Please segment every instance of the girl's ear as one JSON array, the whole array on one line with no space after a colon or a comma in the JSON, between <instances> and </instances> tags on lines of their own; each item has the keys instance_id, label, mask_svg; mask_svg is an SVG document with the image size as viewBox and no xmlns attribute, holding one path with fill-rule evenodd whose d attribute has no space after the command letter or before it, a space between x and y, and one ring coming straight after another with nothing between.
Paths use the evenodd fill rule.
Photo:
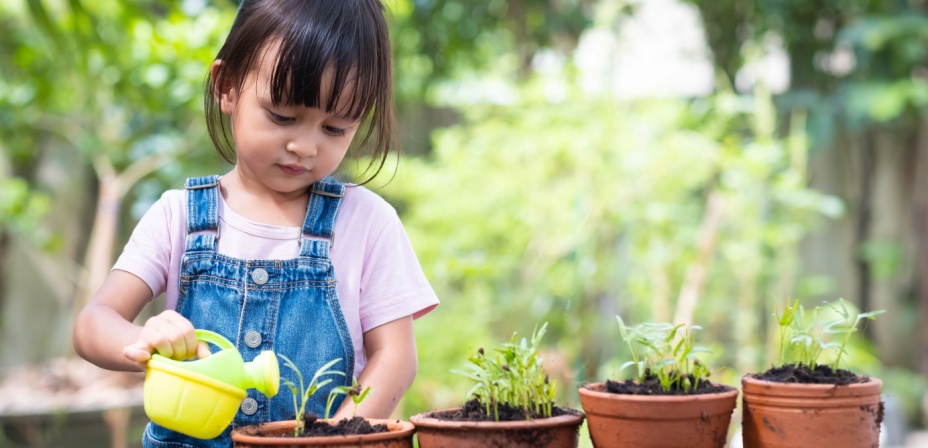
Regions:
<instances>
[{"instance_id":1,"label":"girl's ear","mask_svg":"<svg viewBox=\"0 0 928 448\"><path fill-rule=\"evenodd\" d=\"M231 86L231 83L225 82L221 86L217 80L222 69L222 60L217 60L212 63L210 70L211 74L212 90L215 101L219 104L221 113L228 115L232 115L237 102L237 92L235 88Z\"/></svg>"}]
</instances>

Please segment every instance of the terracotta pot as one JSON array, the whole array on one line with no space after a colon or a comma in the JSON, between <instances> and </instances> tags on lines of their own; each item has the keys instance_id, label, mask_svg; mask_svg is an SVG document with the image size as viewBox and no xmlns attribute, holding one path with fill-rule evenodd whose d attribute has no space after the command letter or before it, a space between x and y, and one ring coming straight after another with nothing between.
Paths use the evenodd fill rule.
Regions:
<instances>
[{"instance_id":1,"label":"terracotta pot","mask_svg":"<svg viewBox=\"0 0 928 448\"><path fill-rule=\"evenodd\" d=\"M742 377L743 399L743 420L742 424L744 447L749 448L817 446L850 448L861 447L878 447L883 408L880 398L882 382L872 377L869 382L842 386L814 384L779 383L760 380L749 374Z\"/></svg>"},{"instance_id":2,"label":"terracotta pot","mask_svg":"<svg viewBox=\"0 0 928 448\"><path fill-rule=\"evenodd\" d=\"M732 413L737 403L738 391L734 388L721 393L690 395L653 395L647 396L609 393L605 391L605 383L594 383L579 388L580 400L588 421L588 426L593 445L598 448L621 447L663 447L720 448L725 445Z\"/></svg>"},{"instance_id":3,"label":"terracotta pot","mask_svg":"<svg viewBox=\"0 0 928 448\"><path fill-rule=\"evenodd\" d=\"M384 423L389 427L389 432L362 435L313 437L278 437L288 434L292 436L295 422L291 420L271 422L234 429L231 434L232 439L236 448L272 447L294 447L317 446L348 448L349 447L380 448L413 448L412 438L416 428L409 422L395 420L375 419L367 419L372 425Z\"/></svg>"},{"instance_id":4,"label":"terracotta pot","mask_svg":"<svg viewBox=\"0 0 928 448\"><path fill-rule=\"evenodd\" d=\"M473 421L456 421L437 418L438 415L455 413L458 408L425 412L411 417L411 422L416 426L419 448L470 448L474 447L527 448L574 448L578 446L579 430L584 418L583 413L572 409L560 408L569 414L546 418L524 421L479 422Z\"/></svg>"}]
</instances>

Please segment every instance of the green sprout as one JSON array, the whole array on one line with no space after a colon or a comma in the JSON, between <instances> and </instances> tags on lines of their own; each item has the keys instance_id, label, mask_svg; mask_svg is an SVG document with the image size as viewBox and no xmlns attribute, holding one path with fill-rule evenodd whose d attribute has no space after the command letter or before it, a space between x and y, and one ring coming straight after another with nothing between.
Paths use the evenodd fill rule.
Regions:
<instances>
[{"instance_id":1,"label":"green sprout","mask_svg":"<svg viewBox=\"0 0 928 448\"><path fill-rule=\"evenodd\" d=\"M367 387L362 390L361 386L357 381L357 377L352 377L352 386L338 386L333 388L330 392L327 401L325 421L328 421L333 404L338 395L348 395L354 403L352 417L356 416L357 407L361 404L371 391L371 387Z\"/></svg>"},{"instance_id":2,"label":"green sprout","mask_svg":"<svg viewBox=\"0 0 928 448\"><path fill-rule=\"evenodd\" d=\"M823 323L818 317L821 308L817 307L812 310L811 318L807 318L803 307L799 306L794 319L789 328L788 343L798 364L807 366L813 369L817 364L817 360L824 351L836 348L837 344L826 342L821 336L820 328Z\"/></svg>"},{"instance_id":3,"label":"green sprout","mask_svg":"<svg viewBox=\"0 0 928 448\"><path fill-rule=\"evenodd\" d=\"M839 299L838 306L830 305L842 318L833 321L825 322L823 332L829 334L843 334L843 338L837 348L838 353L832 369L837 370L842 354L847 353L845 348L849 340L852 333L856 332L859 324L862 319L866 319L875 320L877 316L886 312L885 310L877 310L864 313L859 313L852 317L844 303L843 299Z\"/></svg>"},{"instance_id":4,"label":"green sprout","mask_svg":"<svg viewBox=\"0 0 928 448\"><path fill-rule=\"evenodd\" d=\"M617 317L621 337L629 348L632 359L621 366L620 371L634 365L638 383L642 384L650 374L656 376L663 391L681 390L685 393L690 393L711 374L709 369L697 359L696 354L709 352L704 348L695 346L695 339L693 332L702 328L696 325L692 325L645 322L629 328L618 314Z\"/></svg>"},{"instance_id":5,"label":"green sprout","mask_svg":"<svg viewBox=\"0 0 928 448\"><path fill-rule=\"evenodd\" d=\"M785 351L787 347L786 340L788 335L788 331L799 309L799 305L798 300L795 300L791 307L788 300L782 316L780 315L778 311L775 311L775 315L779 328L779 337L780 343L779 358L779 362L783 363L785 356Z\"/></svg>"},{"instance_id":6,"label":"green sprout","mask_svg":"<svg viewBox=\"0 0 928 448\"><path fill-rule=\"evenodd\" d=\"M528 419L533 415L551 417L553 410L553 402L557 389L555 383L549 379L542 367L542 361L537 352L539 343L547 328L547 323L536 329L528 342L524 337L518 344L514 332L509 343L503 344L502 348L496 349L497 354L494 358L487 356L483 348L479 348L476 354L469 357L465 370L451 370L468 378L474 383L467 394L468 398L473 398L483 405L487 414L499 422L499 406L505 404L520 410Z\"/></svg>"},{"instance_id":7,"label":"green sprout","mask_svg":"<svg viewBox=\"0 0 928 448\"><path fill-rule=\"evenodd\" d=\"M793 363L814 369L818 364L818 360L824 352L833 350L837 353L834 363L830 366L834 371L838 370L843 355L847 353L846 346L853 334L863 319L875 320L876 316L885 313L885 309L863 313L851 314L842 298L837 303L827 304L828 308L837 313L839 317L832 319L820 319L819 314L825 309L820 306L813 309L810 317L806 314L804 308L795 300L791 307L788 303L781 317L778 311L774 313L780 328L779 362L783 365ZM829 342L826 335L841 335L841 342Z\"/></svg>"},{"instance_id":8,"label":"green sprout","mask_svg":"<svg viewBox=\"0 0 928 448\"><path fill-rule=\"evenodd\" d=\"M304 425L303 417L305 412L306 403L317 391L332 381L331 379L319 380L326 375L339 375L344 376L344 372L328 369L343 359L341 358L335 359L322 366L316 371L308 385L304 389L304 380L302 374L294 363L288 358L281 354L277 354L283 361L285 366L292 370L297 376L299 383L299 387L294 383L287 379L283 379L284 384L290 389L293 395L293 405L295 412L295 419L294 436L297 437L302 432ZM301 401L298 405L297 396L301 396Z\"/></svg>"}]
</instances>

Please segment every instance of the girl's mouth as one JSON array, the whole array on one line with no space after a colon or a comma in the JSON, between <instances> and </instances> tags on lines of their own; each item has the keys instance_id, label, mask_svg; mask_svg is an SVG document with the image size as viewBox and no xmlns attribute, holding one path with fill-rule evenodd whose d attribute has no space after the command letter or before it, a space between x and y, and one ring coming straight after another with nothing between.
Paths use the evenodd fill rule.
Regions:
<instances>
[{"instance_id":1,"label":"girl's mouth","mask_svg":"<svg viewBox=\"0 0 928 448\"><path fill-rule=\"evenodd\" d=\"M307 169L299 165L279 165L280 169L286 174L292 176L297 176L306 173Z\"/></svg>"}]
</instances>

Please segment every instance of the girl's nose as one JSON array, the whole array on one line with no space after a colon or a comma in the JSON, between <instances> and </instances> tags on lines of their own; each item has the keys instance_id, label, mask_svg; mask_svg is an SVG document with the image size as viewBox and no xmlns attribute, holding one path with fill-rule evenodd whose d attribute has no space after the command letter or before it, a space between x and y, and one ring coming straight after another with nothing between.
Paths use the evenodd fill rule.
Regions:
<instances>
[{"instance_id":1,"label":"girl's nose","mask_svg":"<svg viewBox=\"0 0 928 448\"><path fill-rule=\"evenodd\" d=\"M311 157L316 155L317 151L316 145L312 138L304 137L302 138L295 138L289 141L286 146L286 150L301 157Z\"/></svg>"}]
</instances>

